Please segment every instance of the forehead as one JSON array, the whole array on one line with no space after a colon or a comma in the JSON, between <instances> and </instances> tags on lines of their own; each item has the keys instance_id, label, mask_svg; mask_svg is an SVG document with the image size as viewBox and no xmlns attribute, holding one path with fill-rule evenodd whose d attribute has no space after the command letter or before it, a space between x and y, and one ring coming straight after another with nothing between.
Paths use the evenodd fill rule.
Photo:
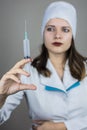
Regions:
<instances>
[{"instance_id":1,"label":"forehead","mask_svg":"<svg viewBox=\"0 0 87 130\"><path fill-rule=\"evenodd\" d=\"M69 22L63 19L57 18L52 18L54 19L50 19L47 23L46 25L50 25L59 26L67 26L71 28L70 24L68 23Z\"/></svg>"}]
</instances>

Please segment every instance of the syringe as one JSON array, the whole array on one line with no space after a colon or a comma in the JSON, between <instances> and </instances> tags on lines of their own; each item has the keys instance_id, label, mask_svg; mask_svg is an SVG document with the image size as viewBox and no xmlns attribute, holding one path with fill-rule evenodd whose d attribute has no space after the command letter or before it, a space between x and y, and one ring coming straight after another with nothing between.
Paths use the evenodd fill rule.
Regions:
<instances>
[{"instance_id":1,"label":"syringe","mask_svg":"<svg viewBox=\"0 0 87 130\"><path fill-rule=\"evenodd\" d=\"M27 31L26 20L25 21L25 32L24 36L25 34L23 42L24 50L24 58L27 59L25 58L30 58L30 43L28 37Z\"/></svg>"},{"instance_id":2,"label":"syringe","mask_svg":"<svg viewBox=\"0 0 87 130\"><path fill-rule=\"evenodd\" d=\"M27 31L26 20L25 21L25 35L24 33L25 37L24 35L23 45L24 53L24 57L25 59L30 58L30 43L28 37ZM30 63L27 63L25 66L25 70L30 73Z\"/></svg>"}]
</instances>

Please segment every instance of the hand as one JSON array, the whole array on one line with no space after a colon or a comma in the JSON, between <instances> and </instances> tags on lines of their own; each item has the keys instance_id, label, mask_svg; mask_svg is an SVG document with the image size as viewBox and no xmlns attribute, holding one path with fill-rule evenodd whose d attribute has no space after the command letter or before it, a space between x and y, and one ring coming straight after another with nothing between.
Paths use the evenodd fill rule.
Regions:
<instances>
[{"instance_id":1,"label":"hand","mask_svg":"<svg viewBox=\"0 0 87 130\"><path fill-rule=\"evenodd\" d=\"M39 120L35 120L32 122L36 124L36 126L32 126L32 129L35 130L67 130L67 129L64 123L63 122L57 123L50 121L43 120L45 121Z\"/></svg>"},{"instance_id":2,"label":"hand","mask_svg":"<svg viewBox=\"0 0 87 130\"><path fill-rule=\"evenodd\" d=\"M22 60L17 63L16 64L12 69L11 69L1 78L0 83L0 95L5 95L3 96L8 95L9 95L17 92L23 90L28 89L33 90L37 89L35 88L37 87L31 84L22 84L20 80L20 76L23 75L28 76L26 77L30 76L28 72L24 71L23 68L25 64L31 62L31 59L24 59Z\"/></svg>"}]
</instances>

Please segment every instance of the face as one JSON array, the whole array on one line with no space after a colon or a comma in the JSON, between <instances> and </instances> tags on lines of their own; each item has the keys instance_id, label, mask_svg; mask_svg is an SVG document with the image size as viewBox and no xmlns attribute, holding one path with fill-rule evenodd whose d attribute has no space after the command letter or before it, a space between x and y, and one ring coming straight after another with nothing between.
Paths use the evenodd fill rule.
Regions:
<instances>
[{"instance_id":1,"label":"face","mask_svg":"<svg viewBox=\"0 0 87 130\"><path fill-rule=\"evenodd\" d=\"M62 19L54 18L56 19L51 19L47 24L44 31L44 41L45 45L48 50L49 55L54 54L61 54L65 55L67 50L70 48L72 39L72 30L68 22Z\"/></svg>"}]
</instances>

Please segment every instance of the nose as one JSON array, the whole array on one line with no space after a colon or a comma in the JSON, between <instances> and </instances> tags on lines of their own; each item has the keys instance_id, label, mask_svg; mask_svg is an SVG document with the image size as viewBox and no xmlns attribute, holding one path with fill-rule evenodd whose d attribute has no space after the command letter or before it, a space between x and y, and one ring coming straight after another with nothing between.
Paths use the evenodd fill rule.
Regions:
<instances>
[{"instance_id":1,"label":"nose","mask_svg":"<svg viewBox=\"0 0 87 130\"><path fill-rule=\"evenodd\" d=\"M56 39L61 39L62 37L62 35L60 31L56 30L54 37Z\"/></svg>"}]
</instances>

